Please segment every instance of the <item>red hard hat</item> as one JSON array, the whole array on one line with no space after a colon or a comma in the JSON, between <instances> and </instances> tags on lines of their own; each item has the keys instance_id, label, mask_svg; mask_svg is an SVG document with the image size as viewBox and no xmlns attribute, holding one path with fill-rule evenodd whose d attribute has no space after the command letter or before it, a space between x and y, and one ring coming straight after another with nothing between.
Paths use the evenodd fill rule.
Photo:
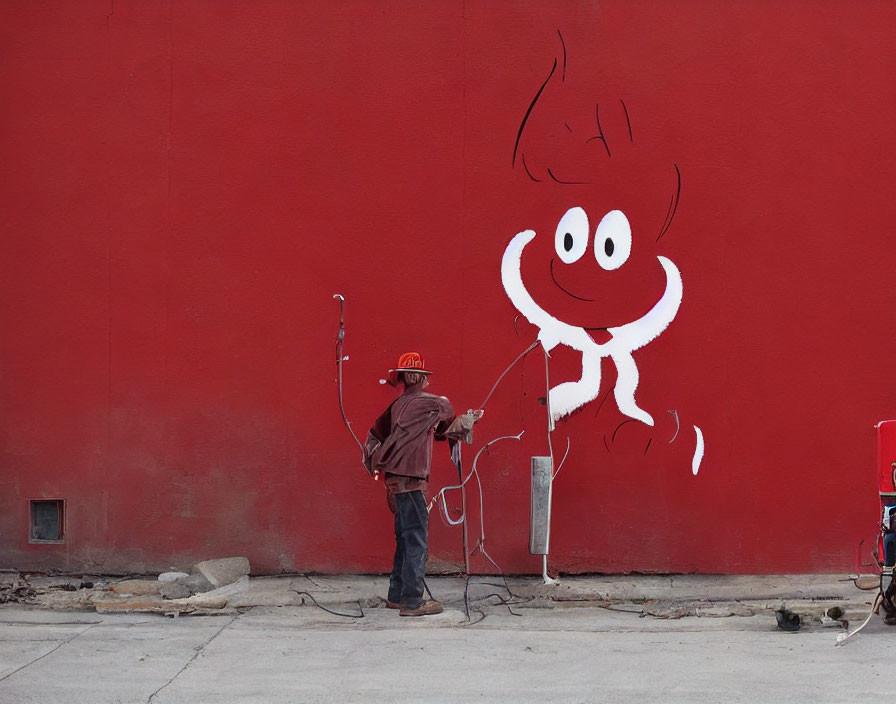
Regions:
<instances>
[{"instance_id":1,"label":"red hard hat","mask_svg":"<svg viewBox=\"0 0 896 704\"><path fill-rule=\"evenodd\" d=\"M400 356L397 367L389 370L390 380L394 383L396 382L398 373L404 371L420 373L426 375L432 372L425 369L425 363L422 354L415 352L406 352Z\"/></svg>"}]
</instances>

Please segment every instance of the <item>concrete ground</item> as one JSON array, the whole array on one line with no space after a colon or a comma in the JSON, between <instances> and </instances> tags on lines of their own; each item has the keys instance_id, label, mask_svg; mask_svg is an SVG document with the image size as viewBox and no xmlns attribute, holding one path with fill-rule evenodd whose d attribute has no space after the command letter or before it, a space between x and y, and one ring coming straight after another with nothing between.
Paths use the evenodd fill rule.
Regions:
<instances>
[{"instance_id":1,"label":"concrete ground","mask_svg":"<svg viewBox=\"0 0 896 704\"><path fill-rule=\"evenodd\" d=\"M256 578L217 615L169 617L143 613L109 614L64 606L64 599L32 605L0 605L0 703L10 704L67 702L175 704L249 702L639 702L655 697L665 702L874 702L891 699L896 671L896 629L875 616L863 631L840 648L834 645L843 625L824 615L839 606L854 629L868 615L875 592L857 590L850 579L827 575L775 577L569 577L550 587L526 578L508 579L509 592L500 578L475 577L468 588L470 619L465 614L463 578L430 577L430 588L446 605L445 614L405 619L383 605L386 578L303 576ZM777 629L774 610L784 604L803 617L804 627L792 634ZM310 595L326 608L360 618L329 614L313 604Z\"/></svg>"}]
</instances>

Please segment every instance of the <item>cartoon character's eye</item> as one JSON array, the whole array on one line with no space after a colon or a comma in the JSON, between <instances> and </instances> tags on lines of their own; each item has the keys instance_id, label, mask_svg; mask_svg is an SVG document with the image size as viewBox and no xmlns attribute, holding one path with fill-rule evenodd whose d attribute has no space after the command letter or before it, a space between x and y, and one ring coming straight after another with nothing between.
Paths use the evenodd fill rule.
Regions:
<instances>
[{"instance_id":1,"label":"cartoon character's eye","mask_svg":"<svg viewBox=\"0 0 896 704\"><path fill-rule=\"evenodd\" d=\"M603 217L596 230L595 239L595 255L598 263L604 270L613 270L618 268L626 262L630 255L632 242L631 228L628 219L620 210L612 210Z\"/></svg>"},{"instance_id":2,"label":"cartoon character's eye","mask_svg":"<svg viewBox=\"0 0 896 704\"><path fill-rule=\"evenodd\" d=\"M557 253L563 262L570 264L581 258L587 248L589 235L589 225L587 215L581 207L573 207L566 212L560 220L557 227L555 239L555 246Z\"/></svg>"}]
</instances>

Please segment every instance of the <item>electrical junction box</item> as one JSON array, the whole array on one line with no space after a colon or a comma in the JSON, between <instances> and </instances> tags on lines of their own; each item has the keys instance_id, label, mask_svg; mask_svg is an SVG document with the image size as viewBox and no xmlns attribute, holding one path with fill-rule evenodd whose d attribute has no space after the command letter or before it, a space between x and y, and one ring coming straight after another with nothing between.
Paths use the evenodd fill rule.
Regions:
<instances>
[{"instance_id":1,"label":"electrical junction box","mask_svg":"<svg viewBox=\"0 0 896 704\"><path fill-rule=\"evenodd\" d=\"M547 555L549 550L551 499L552 477L553 469L552 458L548 456L533 456L531 460L530 532L529 541L529 553L535 555Z\"/></svg>"}]
</instances>

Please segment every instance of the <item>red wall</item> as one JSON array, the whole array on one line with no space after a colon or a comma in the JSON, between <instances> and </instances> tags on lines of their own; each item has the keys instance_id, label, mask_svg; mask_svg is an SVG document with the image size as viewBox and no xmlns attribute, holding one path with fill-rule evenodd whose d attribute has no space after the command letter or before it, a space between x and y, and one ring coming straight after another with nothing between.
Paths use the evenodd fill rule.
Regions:
<instances>
[{"instance_id":1,"label":"red wall","mask_svg":"<svg viewBox=\"0 0 896 704\"><path fill-rule=\"evenodd\" d=\"M598 280L580 268L576 284L598 287L590 314L615 325L647 309L663 286L657 255L675 262L685 283L681 308L666 332L634 354L640 376L636 402L656 420L654 428L625 417L613 402L614 364L604 358L600 397L558 423L551 439L557 456L571 449L554 487L551 566L562 571L792 572L866 569L878 519L873 423L895 415L893 229L895 220L893 3L542 2L340 3L82 2L0 4L0 172L2 200L0 391L0 564L24 568L105 571L156 570L229 554L247 554L255 571L385 571L391 560L391 522L380 486L368 480L337 410L334 362L339 292L346 297L345 409L360 435L391 396L376 380L408 349L423 350L437 390L462 410L479 404L505 366L534 340L539 330L518 315L501 286L500 261L508 241L526 228L537 232L522 271L536 298L553 301L546 268L558 219L571 206L583 206L594 224L611 208L626 211L633 226L631 265ZM489 552L507 572L539 571L541 562L528 554L529 456L546 454L544 361L538 349L508 374L491 400L466 460L488 439L526 429L522 442L504 441L480 459ZM28 544L29 499L66 499L66 540L61 546ZM443 526L433 514L431 552L438 561L461 564L459 529ZM581 355L561 345L551 352L551 383L579 378ZM558 67L529 116L518 145L536 182L512 161L520 124L556 59ZM656 242L674 187L674 163L681 172L681 198L669 232ZM437 447L434 489L456 477L443 447ZM695 424L705 435L706 453L697 475L691 473ZM604 106L602 125L612 157L595 136L594 105Z\"/></svg>"}]
</instances>

